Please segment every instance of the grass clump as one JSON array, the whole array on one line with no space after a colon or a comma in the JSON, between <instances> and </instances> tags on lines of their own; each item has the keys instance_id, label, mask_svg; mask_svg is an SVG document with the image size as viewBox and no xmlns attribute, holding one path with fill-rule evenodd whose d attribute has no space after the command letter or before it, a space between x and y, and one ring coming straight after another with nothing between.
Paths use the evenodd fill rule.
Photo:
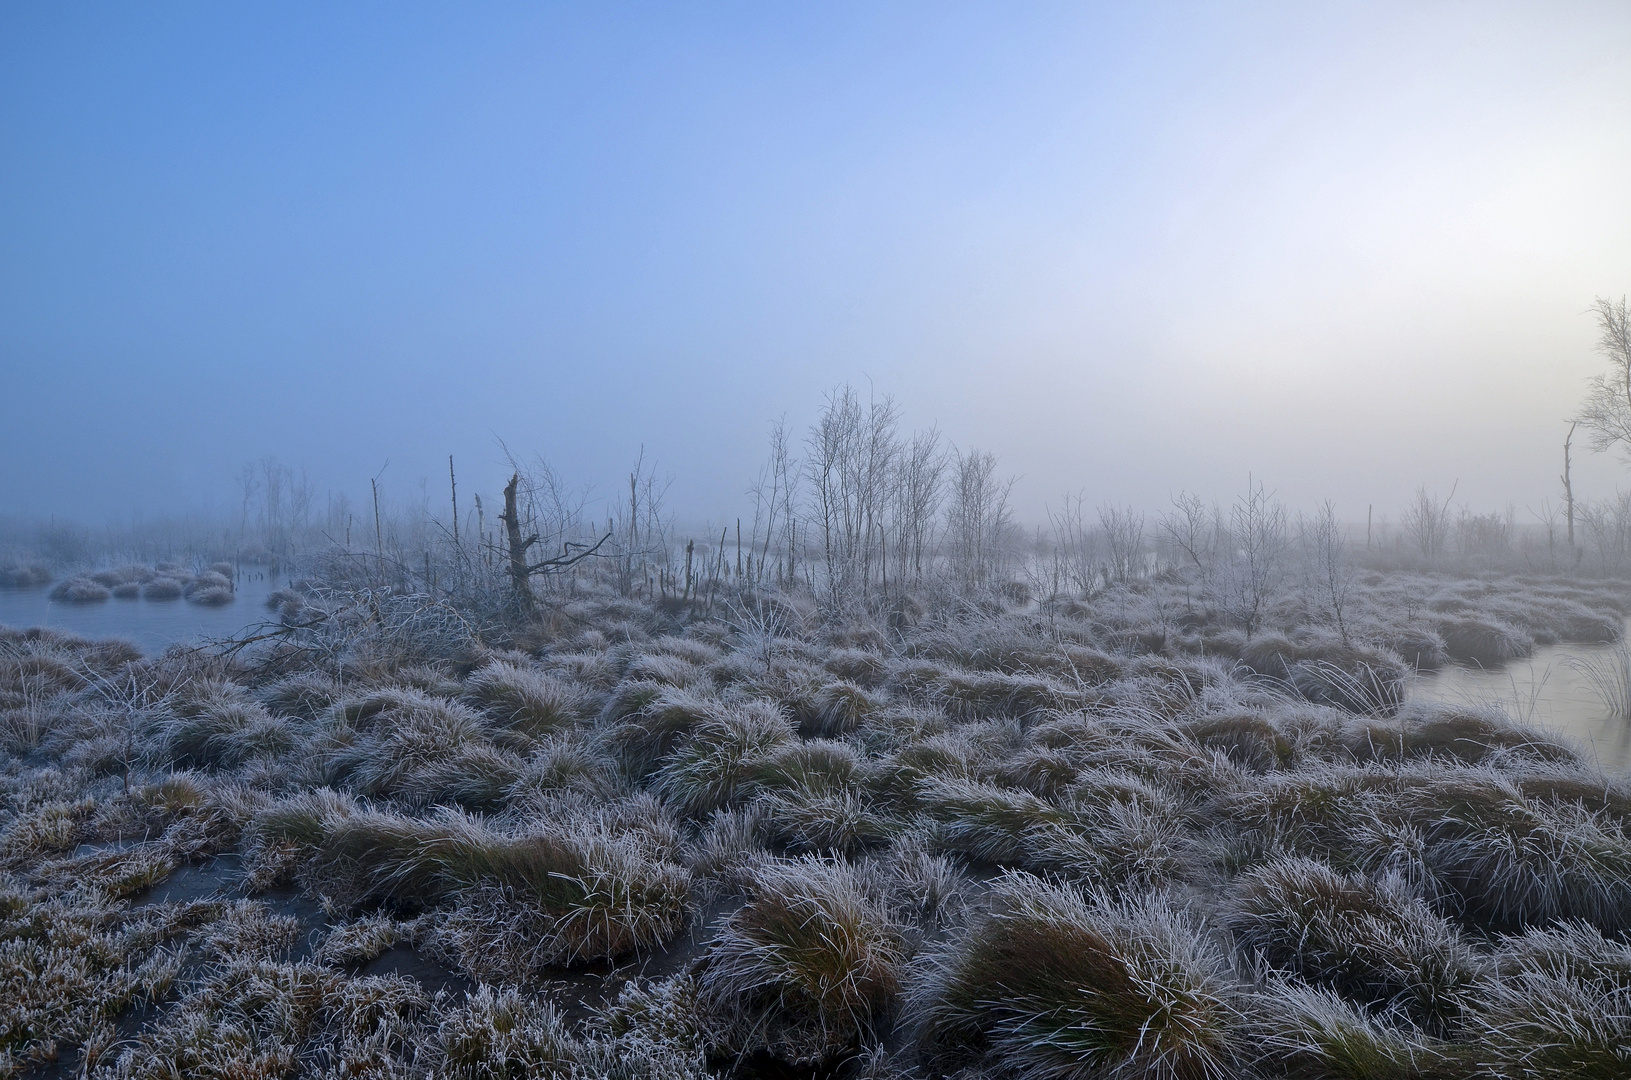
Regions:
<instances>
[{"instance_id":1,"label":"grass clump","mask_svg":"<svg viewBox=\"0 0 1631 1080\"><path fill-rule=\"evenodd\" d=\"M1478 765L1499 756L1521 755L1543 761L1572 762L1578 757L1572 749L1543 733L1515 724L1498 711L1481 712L1424 703L1409 706L1393 719L1366 718L1350 724L1342 739L1358 760L1397 761L1413 759L1444 758Z\"/></svg>"},{"instance_id":2,"label":"grass clump","mask_svg":"<svg viewBox=\"0 0 1631 1080\"><path fill-rule=\"evenodd\" d=\"M1032 836L1042 827L1064 823L1066 815L1061 808L1027 791L977 781L954 778L927 777L916 784L916 803L941 825L937 838L945 850L959 852L977 860L1002 865L1020 865L1030 857Z\"/></svg>"},{"instance_id":3,"label":"grass clump","mask_svg":"<svg viewBox=\"0 0 1631 1080\"><path fill-rule=\"evenodd\" d=\"M995 716L1034 719L1051 711L1082 705L1094 696L1090 692L1068 689L1062 684L1042 676L988 671L972 671L952 668L940 670L927 688L928 699L954 717L971 720Z\"/></svg>"},{"instance_id":4,"label":"grass clump","mask_svg":"<svg viewBox=\"0 0 1631 1080\"><path fill-rule=\"evenodd\" d=\"M625 779L619 775L616 762L587 732L575 729L542 739L529 757L519 776L508 792L510 805L524 804L563 793L576 792L603 799L611 799L626 790Z\"/></svg>"},{"instance_id":5,"label":"grass clump","mask_svg":"<svg viewBox=\"0 0 1631 1080\"><path fill-rule=\"evenodd\" d=\"M1520 978L1531 976L1572 979L1631 990L1631 942L1607 937L1598 929L1586 922L1565 920L1503 938L1493 957L1498 976Z\"/></svg>"},{"instance_id":6,"label":"grass clump","mask_svg":"<svg viewBox=\"0 0 1631 1080\"><path fill-rule=\"evenodd\" d=\"M111 594L110 588L88 577L74 577L60 582L52 588L48 595L51 600L74 604L82 604L99 602L107 600Z\"/></svg>"},{"instance_id":7,"label":"grass clump","mask_svg":"<svg viewBox=\"0 0 1631 1080\"><path fill-rule=\"evenodd\" d=\"M327 796L290 801L263 814L255 824L262 844L288 843L300 854L301 874L314 887L350 908L380 902L407 910L448 902L442 941L459 963L478 977L534 973L546 967L623 956L664 943L682 928L691 911L689 879L682 867L653 854L652 845L632 830L619 835L582 825L514 834L496 831L469 814L443 807L426 820L388 814Z\"/></svg>"},{"instance_id":8,"label":"grass clump","mask_svg":"<svg viewBox=\"0 0 1631 1080\"><path fill-rule=\"evenodd\" d=\"M1343 874L1313 859L1279 858L1246 874L1236 885L1227 905L1224 925L1233 932L1237 947L1272 967L1330 987L1359 1002L1406 1010L1415 1021L1443 1030L1458 1017L1463 1000L1479 976L1478 964L1453 927L1397 882L1380 883L1356 874Z\"/></svg>"},{"instance_id":9,"label":"grass clump","mask_svg":"<svg viewBox=\"0 0 1631 1080\"><path fill-rule=\"evenodd\" d=\"M847 679L824 684L815 694L810 709L801 717L800 734L809 737L842 735L854 730L881 707L880 702L865 688Z\"/></svg>"},{"instance_id":10,"label":"grass clump","mask_svg":"<svg viewBox=\"0 0 1631 1080\"><path fill-rule=\"evenodd\" d=\"M256 757L276 757L294 748L297 734L288 722L274 717L238 685L218 680L209 680L189 687L170 713L152 717L147 732L153 756L168 764L203 766L238 766Z\"/></svg>"},{"instance_id":11,"label":"grass clump","mask_svg":"<svg viewBox=\"0 0 1631 1080\"><path fill-rule=\"evenodd\" d=\"M300 938L300 924L293 916L274 914L264 901L240 900L222 906L221 914L207 926L195 933L194 940L206 955L218 960L238 960L242 959L275 960L286 956Z\"/></svg>"},{"instance_id":12,"label":"grass clump","mask_svg":"<svg viewBox=\"0 0 1631 1080\"><path fill-rule=\"evenodd\" d=\"M1065 819L1037 826L1024 837L1029 868L1057 872L1095 888L1147 890L1175 886L1195 877L1200 847L1188 828L1185 815L1144 801L1113 799L1087 809L1078 810Z\"/></svg>"},{"instance_id":13,"label":"grass clump","mask_svg":"<svg viewBox=\"0 0 1631 1080\"><path fill-rule=\"evenodd\" d=\"M689 875L679 865L651 858L634 840L599 837L578 837L559 847L525 837L473 886L465 886L441 926L441 939L463 969L482 981L528 982L549 968L603 959L618 959L665 944L686 925L692 910Z\"/></svg>"},{"instance_id":14,"label":"grass clump","mask_svg":"<svg viewBox=\"0 0 1631 1080\"><path fill-rule=\"evenodd\" d=\"M1258 1015L1259 1070L1268 1075L1282 1075L1300 1080L1449 1080L1476 1075L1456 1050L1431 1039L1409 1025L1394 1023L1396 1017L1359 1007L1328 987L1312 986L1289 980L1273 979L1252 1003Z\"/></svg>"},{"instance_id":15,"label":"grass clump","mask_svg":"<svg viewBox=\"0 0 1631 1080\"><path fill-rule=\"evenodd\" d=\"M806 858L759 865L748 883L748 903L725 921L697 966L697 1000L716 1048L735 1055L761 1049L791 1063L824 1061L870 1037L900 989L905 956L899 929L884 911L868 899L854 873L840 863Z\"/></svg>"},{"instance_id":16,"label":"grass clump","mask_svg":"<svg viewBox=\"0 0 1631 1080\"><path fill-rule=\"evenodd\" d=\"M642 779L650 775L693 728L715 716L721 705L718 699L696 691L671 688L649 683L621 683L602 713L601 728L607 751L618 761L625 774L633 779Z\"/></svg>"},{"instance_id":17,"label":"grass clump","mask_svg":"<svg viewBox=\"0 0 1631 1080\"><path fill-rule=\"evenodd\" d=\"M47 861L36 867L32 875L35 880L59 888L89 886L110 900L137 896L170 875L180 863L170 843L160 842L136 845L130 848L94 851L79 856Z\"/></svg>"},{"instance_id":18,"label":"grass clump","mask_svg":"<svg viewBox=\"0 0 1631 1080\"><path fill-rule=\"evenodd\" d=\"M766 702L751 701L714 708L705 722L699 724L667 758L655 778L654 789L682 815L698 819L729 804L739 791L747 789L761 757L794 739L792 725L776 706Z\"/></svg>"},{"instance_id":19,"label":"grass clump","mask_svg":"<svg viewBox=\"0 0 1631 1080\"><path fill-rule=\"evenodd\" d=\"M0 890L0 989L7 1005L0 1013L0 1052L13 1065L41 1065L55 1058L66 1046L98 1043L112 1020L130 1005L156 1001L166 994L182 968L176 951L162 947L169 934L160 919L139 916L108 900L70 889L48 897L8 887Z\"/></svg>"},{"instance_id":20,"label":"grass clump","mask_svg":"<svg viewBox=\"0 0 1631 1080\"><path fill-rule=\"evenodd\" d=\"M1471 1002L1466 1028L1481 1075L1503 1078L1559 1077L1594 1080L1631 1075L1631 944L1608 938L1591 925L1573 920L1503 938L1494 952L1495 977L1481 986Z\"/></svg>"},{"instance_id":21,"label":"grass clump","mask_svg":"<svg viewBox=\"0 0 1631 1080\"><path fill-rule=\"evenodd\" d=\"M615 1004L603 1012L596 1030L576 1033L553 1005L511 988L479 987L463 1002L443 1012L424 1052L436 1076L457 1080L519 1080L536 1076L571 1080L701 1080L710 1075L691 1020L688 984L676 979L666 984L628 984Z\"/></svg>"},{"instance_id":22,"label":"grass clump","mask_svg":"<svg viewBox=\"0 0 1631 1080\"><path fill-rule=\"evenodd\" d=\"M900 828L900 822L881 811L864 793L853 790L819 791L793 789L769 793L756 803L774 840L791 852L821 852L853 856L868 848L887 844Z\"/></svg>"},{"instance_id":23,"label":"grass clump","mask_svg":"<svg viewBox=\"0 0 1631 1080\"><path fill-rule=\"evenodd\" d=\"M154 601L170 601L180 599L185 589L184 582L173 577L157 577L142 586L141 592L143 599Z\"/></svg>"},{"instance_id":24,"label":"grass clump","mask_svg":"<svg viewBox=\"0 0 1631 1080\"><path fill-rule=\"evenodd\" d=\"M259 701L271 712L277 715L312 721L344 698L344 691L339 681L329 675L312 672L303 672L277 681L260 689L257 695Z\"/></svg>"},{"instance_id":25,"label":"grass clump","mask_svg":"<svg viewBox=\"0 0 1631 1080\"><path fill-rule=\"evenodd\" d=\"M381 955L393 947L405 936L402 923L383 913L376 913L336 926L326 934L315 953L316 959L325 964L341 966L362 963Z\"/></svg>"},{"instance_id":26,"label":"grass clump","mask_svg":"<svg viewBox=\"0 0 1631 1080\"><path fill-rule=\"evenodd\" d=\"M1433 875L1455 895L1464 915L1497 929L1543 925L1557 919L1582 919L1610 933L1631 928L1631 834L1627 820L1606 809L1525 795L1507 775L1474 769L1445 773L1404 793L1403 809L1425 838L1424 857Z\"/></svg>"},{"instance_id":27,"label":"grass clump","mask_svg":"<svg viewBox=\"0 0 1631 1080\"><path fill-rule=\"evenodd\" d=\"M1498 618L1473 615L1467 617L1443 619L1434 628L1445 643L1446 650L1452 658L1485 667L1499 666L1510 660L1532 655L1535 643L1533 635Z\"/></svg>"},{"instance_id":28,"label":"grass clump","mask_svg":"<svg viewBox=\"0 0 1631 1080\"><path fill-rule=\"evenodd\" d=\"M50 568L42 564L24 564L15 562L0 565L0 588L9 589L22 589L34 587L48 583L53 576Z\"/></svg>"},{"instance_id":29,"label":"grass clump","mask_svg":"<svg viewBox=\"0 0 1631 1080\"><path fill-rule=\"evenodd\" d=\"M574 686L540 671L500 661L494 661L471 675L464 685L464 698L500 723L536 737L576 723L584 705L584 696Z\"/></svg>"},{"instance_id":30,"label":"grass clump","mask_svg":"<svg viewBox=\"0 0 1631 1080\"><path fill-rule=\"evenodd\" d=\"M646 653L634 659L625 670L625 679L649 682L680 689L704 685L710 681L705 669L687 658L669 653Z\"/></svg>"},{"instance_id":31,"label":"grass clump","mask_svg":"<svg viewBox=\"0 0 1631 1080\"><path fill-rule=\"evenodd\" d=\"M410 1034L413 1023L429 1011L432 1002L414 982L391 976L351 980L314 964L241 960L226 964L208 975L167 1014L118 1057L113 1075L132 1080L162 1080L179 1076L220 1078L276 1077L303 1074L391 1075L401 1073L411 1058Z\"/></svg>"},{"instance_id":32,"label":"grass clump","mask_svg":"<svg viewBox=\"0 0 1631 1080\"><path fill-rule=\"evenodd\" d=\"M1115 900L1050 883L1026 873L1010 872L994 883L985 910L959 939L931 956L911 1003L929 1054L942 1059L972 1050L1021 1078L1116 1076L1208 1080L1235 1076L1243 1064L1235 983L1225 958L1186 915L1159 897Z\"/></svg>"},{"instance_id":33,"label":"grass clump","mask_svg":"<svg viewBox=\"0 0 1631 1080\"><path fill-rule=\"evenodd\" d=\"M750 781L757 790L775 791L787 789L814 792L830 792L844 790L864 783L869 773L867 764L856 749L845 743L821 739L779 744L756 759Z\"/></svg>"},{"instance_id":34,"label":"grass clump","mask_svg":"<svg viewBox=\"0 0 1631 1080\"><path fill-rule=\"evenodd\" d=\"M1228 713L1204 715L1184 724L1184 733L1204 748L1221 750L1237 765L1263 773L1290 764L1294 751L1293 741L1271 720L1257 712Z\"/></svg>"},{"instance_id":35,"label":"grass clump","mask_svg":"<svg viewBox=\"0 0 1631 1080\"><path fill-rule=\"evenodd\" d=\"M336 745L324 761L324 778L330 783L366 797L396 796L412 807L451 802L474 808L497 807L522 773L522 761L514 751L495 745L484 717L459 703L440 700L418 691L396 691L388 695L377 695L360 703L338 707L342 716L354 716L350 730L342 726L331 733Z\"/></svg>"},{"instance_id":36,"label":"grass clump","mask_svg":"<svg viewBox=\"0 0 1631 1080\"><path fill-rule=\"evenodd\" d=\"M1477 1062L1483 1075L1501 1078L1561 1078L1565 1080L1608 1080L1631 1075L1631 987L1611 978L1582 978L1533 967L1504 974L1492 982L1475 1001L1467 1026L1476 1043Z\"/></svg>"}]
</instances>

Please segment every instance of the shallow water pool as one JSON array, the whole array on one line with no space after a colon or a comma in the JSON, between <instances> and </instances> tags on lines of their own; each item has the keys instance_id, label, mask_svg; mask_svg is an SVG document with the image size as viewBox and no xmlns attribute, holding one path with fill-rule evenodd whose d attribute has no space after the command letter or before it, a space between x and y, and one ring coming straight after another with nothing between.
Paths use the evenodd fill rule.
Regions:
<instances>
[{"instance_id":1,"label":"shallow water pool","mask_svg":"<svg viewBox=\"0 0 1631 1080\"><path fill-rule=\"evenodd\" d=\"M92 638L119 638L130 642L147 654L156 654L172 644L230 637L271 618L264 603L269 594L288 582L261 569L247 569L235 580L236 598L231 603L217 607L197 605L182 599L165 601L112 599L89 603L67 603L49 599L50 585L22 590L0 589L0 625L16 628L48 627Z\"/></svg>"},{"instance_id":2,"label":"shallow water pool","mask_svg":"<svg viewBox=\"0 0 1631 1080\"><path fill-rule=\"evenodd\" d=\"M1563 644L1537 647L1533 656L1492 668L1455 664L1436 672L1427 672L1413 680L1406 695L1411 699L1440 701L1476 707L1498 707L1514 720L1553 732L1597 759L1606 769L1631 769L1631 720L1610 718L1608 707L1575 664L1605 655L1613 646L1599 645Z\"/></svg>"}]
</instances>

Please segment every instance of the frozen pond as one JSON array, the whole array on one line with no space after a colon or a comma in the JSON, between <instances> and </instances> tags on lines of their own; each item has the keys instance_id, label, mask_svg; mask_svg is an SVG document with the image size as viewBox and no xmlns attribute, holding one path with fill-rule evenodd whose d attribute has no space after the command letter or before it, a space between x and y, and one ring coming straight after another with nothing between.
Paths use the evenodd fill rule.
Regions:
<instances>
[{"instance_id":1,"label":"frozen pond","mask_svg":"<svg viewBox=\"0 0 1631 1080\"><path fill-rule=\"evenodd\" d=\"M121 638L154 655L170 645L199 639L229 637L271 618L264 601L272 591L287 584L285 577L275 577L263 568L248 568L235 580L236 596L233 602L219 606L196 605L185 600L110 599L88 603L71 603L49 600L50 585L22 590L0 589L0 625L21 628L44 626L91 638Z\"/></svg>"},{"instance_id":2,"label":"frozen pond","mask_svg":"<svg viewBox=\"0 0 1631 1080\"><path fill-rule=\"evenodd\" d=\"M1537 647L1532 657L1489 669L1457 664L1419 676L1409 689L1409 698L1476 706L1497 706L1515 720L1551 731L1595 757L1605 768L1631 769L1631 720L1611 718L1608 708L1577 664L1606 657L1615 647L1603 645L1562 644Z\"/></svg>"}]
</instances>

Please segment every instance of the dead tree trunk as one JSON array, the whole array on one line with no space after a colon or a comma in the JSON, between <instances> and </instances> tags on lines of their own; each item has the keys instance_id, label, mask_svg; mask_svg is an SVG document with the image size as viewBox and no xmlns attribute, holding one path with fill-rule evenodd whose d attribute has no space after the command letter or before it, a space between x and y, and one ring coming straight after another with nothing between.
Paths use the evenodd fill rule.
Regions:
<instances>
[{"instance_id":1,"label":"dead tree trunk","mask_svg":"<svg viewBox=\"0 0 1631 1080\"><path fill-rule=\"evenodd\" d=\"M584 560L600 556L600 550L613 536L611 529L591 545L564 539L560 555L529 564L527 557L529 550L541 541L538 533L522 538L518 507L519 473L514 473L504 490L505 508L499 519L505 527L507 544L508 568L516 610L521 615L530 614L536 606L536 599L530 584L531 578L537 574L551 575L565 572Z\"/></svg>"},{"instance_id":2,"label":"dead tree trunk","mask_svg":"<svg viewBox=\"0 0 1631 1080\"><path fill-rule=\"evenodd\" d=\"M504 489L505 508L499 518L505 526L509 561L509 573L516 607L524 614L532 609L533 596L530 584L530 574L526 556L527 549L537 540L536 536L523 540L517 507L517 495L519 483L519 474L515 473Z\"/></svg>"}]
</instances>

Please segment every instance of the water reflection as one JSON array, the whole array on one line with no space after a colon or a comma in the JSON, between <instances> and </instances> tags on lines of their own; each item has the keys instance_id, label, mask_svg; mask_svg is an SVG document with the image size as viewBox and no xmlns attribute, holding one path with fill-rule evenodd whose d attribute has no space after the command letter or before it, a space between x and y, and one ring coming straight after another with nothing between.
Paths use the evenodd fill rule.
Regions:
<instances>
[{"instance_id":1,"label":"water reflection","mask_svg":"<svg viewBox=\"0 0 1631 1080\"><path fill-rule=\"evenodd\" d=\"M110 599L98 602L77 604L49 600L49 586L18 590L0 589L0 625L21 628L44 626L92 638L116 637L125 640L154 655L171 644L231 636L270 617L264 603L269 594L288 582L261 569L248 569L235 580L236 596L232 602L216 607L193 604L183 600Z\"/></svg>"},{"instance_id":2,"label":"water reflection","mask_svg":"<svg viewBox=\"0 0 1631 1080\"><path fill-rule=\"evenodd\" d=\"M1579 662L1603 658L1613 646L1569 644L1538 647L1531 658L1488 669L1457 665L1416 678L1409 692L1410 698L1481 707L1496 706L1514 719L1556 733L1612 769L1631 769L1631 721L1610 717L1608 707L1578 667Z\"/></svg>"}]
</instances>

